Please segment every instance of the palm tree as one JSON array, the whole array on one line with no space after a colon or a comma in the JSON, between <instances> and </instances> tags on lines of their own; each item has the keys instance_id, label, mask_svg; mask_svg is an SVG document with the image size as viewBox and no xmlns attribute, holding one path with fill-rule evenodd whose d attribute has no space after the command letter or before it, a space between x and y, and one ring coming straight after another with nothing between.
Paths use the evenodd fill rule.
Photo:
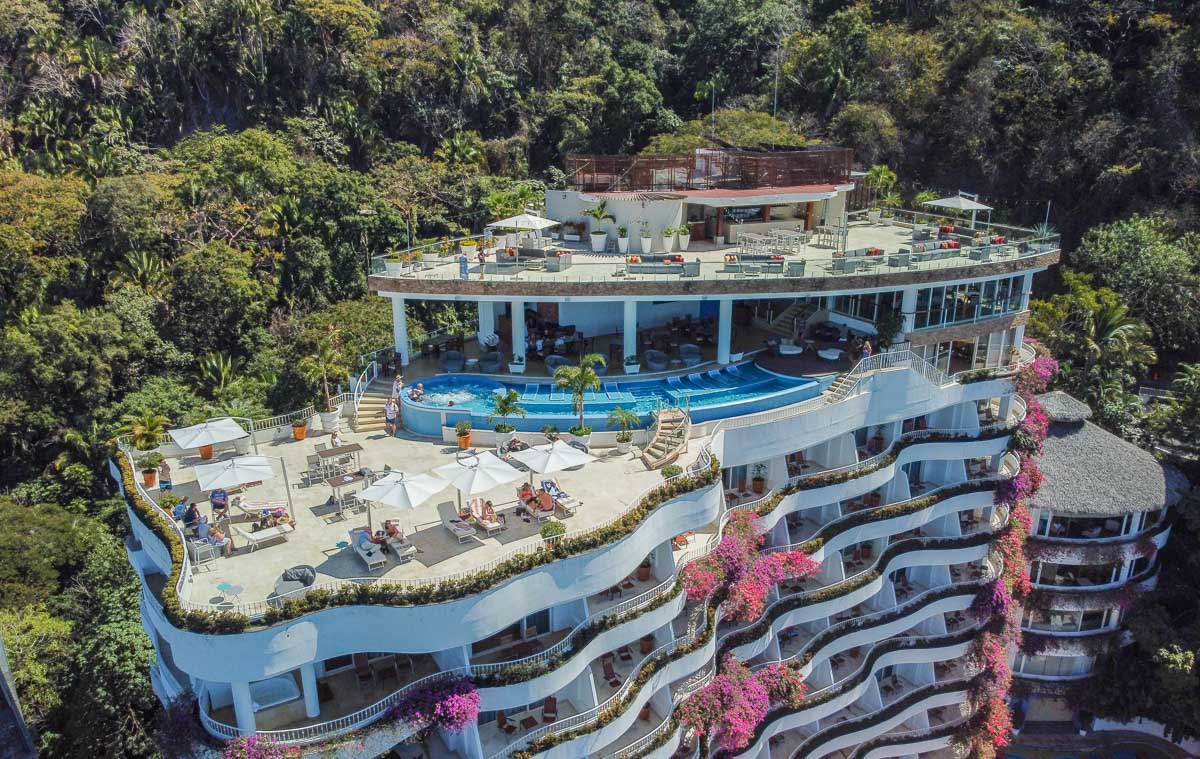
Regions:
<instances>
[{"instance_id":1,"label":"palm tree","mask_svg":"<svg viewBox=\"0 0 1200 759\"><path fill-rule=\"evenodd\" d=\"M99 424L93 420L85 431L69 427L63 434L61 440L64 449L56 456L51 466L57 472L61 472L72 464L78 463L84 465L93 472L104 472L111 454L109 441L105 440Z\"/></svg>"},{"instance_id":2,"label":"palm tree","mask_svg":"<svg viewBox=\"0 0 1200 759\"><path fill-rule=\"evenodd\" d=\"M1151 330L1144 322L1130 315L1126 305L1119 303L1103 303L1094 309L1085 309L1076 326L1079 331L1082 363L1079 380L1084 384L1084 394L1098 401L1105 393L1105 385L1115 378L1114 373L1124 374L1134 367L1151 365L1157 361L1157 355L1150 343L1152 336Z\"/></svg>"},{"instance_id":3,"label":"palm tree","mask_svg":"<svg viewBox=\"0 0 1200 759\"><path fill-rule=\"evenodd\" d=\"M919 206L938 199L939 195L937 192L930 190L926 190L917 193L913 199L914 206Z\"/></svg>"},{"instance_id":4,"label":"palm tree","mask_svg":"<svg viewBox=\"0 0 1200 759\"><path fill-rule=\"evenodd\" d=\"M602 200L597 206L583 210L583 214L595 220L597 227L605 221L615 222L615 217L607 211L607 200ZM593 229L593 232L598 230Z\"/></svg>"},{"instance_id":5,"label":"palm tree","mask_svg":"<svg viewBox=\"0 0 1200 759\"><path fill-rule=\"evenodd\" d=\"M214 392L223 389L234 381L236 369L236 361L230 354L222 352L213 352L205 355L201 360L199 367L200 378Z\"/></svg>"},{"instance_id":6,"label":"palm tree","mask_svg":"<svg viewBox=\"0 0 1200 759\"><path fill-rule=\"evenodd\" d=\"M617 442L624 442L632 439L631 429L638 426L641 422L640 418L636 413L621 406L617 406L611 410L606 421L609 427L617 427L620 431L617 437Z\"/></svg>"},{"instance_id":7,"label":"palm tree","mask_svg":"<svg viewBox=\"0 0 1200 759\"><path fill-rule=\"evenodd\" d=\"M572 393L572 410L579 415L579 428L584 428L584 401L586 391L598 391L601 386L601 379L593 367L598 366L606 366L606 359L600 353L590 353L581 357L579 366L561 366L555 372L554 377L557 387L561 389L569 389Z\"/></svg>"},{"instance_id":8,"label":"palm tree","mask_svg":"<svg viewBox=\"0 0 1200 759\"><path fill-rule=\"evenodd\" d=\"M150 450L157 447L170 422L167 417L149 410L144 410L139 414L127 414L122 417L122 433L128 436L131 444L138 450Z\"/></svg>"},{"instance_id":9,"label":"palm tree","mask_svg":"<svg viewBox=\"0 0 1200 759\"><path fill-rule=\"evenodd\" d=\"M864 180L868 187L872 188L874 197L889 192L895 185L897 181L897 175L886 165L878 164L872 166L866 173Z\"/></svg>"},{"instance_id":10,"label":"palm tree","mask_svg":"<svg viewBox=\"0 0 1200 759\"><path fill-rule=\"evenodd\" d=\"M340 346L336 330L331 328L328 334L323 337L318 341L315 353L304 357L297 363L297 368L302 376L309 382L315 384L320 381L327 402L331 397L329 382L329 376L346 376L350 372L341 355Z\"/></svg>"},{"instance_id":11,"label":"palm tree","mask_svg":"<svg viewBox=\"0 0 1200 759\"><path fill-rule=\"evenodd\" d=\"M166 266L161 256L153 252L142 250L128 251L123 261L118 262L112 281L115 286L132 285L138 287L151 297L162 300L166 294L168 279Z\"/></svg>"},{"instance_id":12,"label":"palm tree","mask_svg":"<svg viewBox=\"0 0 1200 759\"><path fill-rule=\"evenodd\" d=\"M528 412L519 403L520 395L516 390L510 389L503 395L492 395L493 411L487 418L487 423L491 424L493 420L497 418L501 419L501 424L495 425L495 432L510 432L512 427L505 422L509 417L518 416L524 418ZM501 431L501 427L508 428Z\"/></svg>"}]
</instances>

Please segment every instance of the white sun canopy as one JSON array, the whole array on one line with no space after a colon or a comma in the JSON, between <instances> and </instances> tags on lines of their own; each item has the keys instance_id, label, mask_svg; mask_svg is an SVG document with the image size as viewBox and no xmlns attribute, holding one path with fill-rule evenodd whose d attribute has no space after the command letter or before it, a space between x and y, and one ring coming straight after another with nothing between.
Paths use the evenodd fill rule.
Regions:
<instances>
[{"instance_id":1,"label":"white sun canopy","mask_svg":"<svg viewBox=\"0 0 1200 759\"><path fill-rule=\"evenodd\" d=\"M198 487L206 492L218 488L231 488L248 483L265 481L275 477L270 460L262 456L243 456L225 461L211 464L197 465L195 469Z\"/></svg>"},{"instance_id":2,"label":"white sun canopy","mask_svg":"<svg viewBox=\"0 0 1200 759\"><path fill-rule=\"evenodd\" d=\"M492 228L500 228L533 231L538 231L552 227L559 226L560 222L527 213L522 213L514 216L491 222L485 226Z\"/></svg>"},{"instance_id":3,"label":"white sun canopy","mask_svg":"<svg viewBox=\"0 0 1200 759\"><path fill-rule=\"evenodd\" d=\"M168 434L181 449L192 449L232 441L245 437L249 434L232 418L226 417L209 421L188 427L169 430Z\"/></svg>"},{"instance_id":4,"label":"white sun canopy","mask_svg":"<svg viewBox=\"0 0 1200 759\"><path fill-rule=\"evenodd\" d=\"M583 465L595 460L593 456L561 440L556 440L552 443L533 447L512 453L513 458L529 466L531 470L541 473L552 473Z\"/></svg>"},{"instance_id":5,"label":"white sun canopy","mask_svg":"<svg viewBox=\"0 0 1200 759\"><path fill-rule=\"evenodd\" d=\"M966 197L958 196L953 196L924 202L923 205L931 206L963 211L989 211L993 210L992 208Z\"/></svg>"},{"instance_id":6,"label":"white sun canopy","mask_svg":"<svg viewBox=\"0 0 1200 759\"><path fill-rule=\"evenodd\" d=\"M434 468L434 473L447 481L458 490L460 495L474 496L488 491L521 478L524 474L489 452L484 452L477 455L463 458L453 463Z\"/></svg>"},{"instance_id":7,"label":"white sun canopy","mask_svg":"<svg viewBox=\"0 0 1200 759\"><path fill-rule=\"evenodd\" d=\"M371 506L372 502L400 509L414 509L447 487L448 483L440 477L428 474L410 474L402 472L391 472L380 479L359 493L358 498L368 502L368 528L372 525Z\"/></svg>"}]
</instances>

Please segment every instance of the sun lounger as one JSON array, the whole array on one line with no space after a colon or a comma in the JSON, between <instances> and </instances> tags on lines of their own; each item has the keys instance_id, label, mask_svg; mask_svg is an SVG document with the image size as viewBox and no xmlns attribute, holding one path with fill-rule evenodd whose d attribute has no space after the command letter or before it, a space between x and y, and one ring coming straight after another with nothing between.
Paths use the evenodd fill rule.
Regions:
<instances>
[{"instance_id":1,"label":"sun lounger","mask_svg":"<svg viewBox=\"0 0 1200 759\"><path fill-rule=\"evenodd\" d=\"M617 383L604 383L604 390L609 399L616 399L620 393L616 384Z\"/></svg>"},{"instance_id":2,"label":"sun lounger","mask_svg":"<svg viewBox=\"0 0 1200 759\"><path fill-rule=\"evenodd\" d=\"M542 480L542 488L553 498L556 508L560 509L569 516L574 515L577 509L582 504L577 500L564 491L555 479Z\"/></svg>"},{"instance_id":3,"label":"sun lounger","mask_svg":"<svg viewBox=\"0 0 1200 759\"><path fill-rule=\"evenodd\" d=\"M458 510L454 508L454 504L448 501L438 505L438 515L442 521L442 526L448 530L457 538L459 543L465 543L475 536L475 528L458 518Z\"/></svg>"},{"instance_id":4,"label":"sun lounger","mask_svg":"<svg viewBox=\"0 0 1200 759\"><path fill-rule=\"evenodd\" d=\"M369 571L387 566L387 559L380 545L372 543L360 543L359 534L367 531L360 529L354 529L349 531L350 544L355 553L364 561Z\"/></svg>"},{"instance_id":5,"label":"sun lounger","mask_svg":"<svg viewBox=\"0 0 1200 759\"><path fill-rule=\"evenodd\" d=\"M539 385L535 383L530 383L526 384L521 396L521 401L531 401L538 395Z\"/></svg>"},{"instance_id":6,"label":"sun lounger","mask_svg":"<svg viewBox=\"0 0 1200 759\"><path fill-rule=\"evenodd\" d=\"M231 526L233 531L238 534L241 538L251 545L251 553L257 548L259 543L270 541L277 538L282 538L286 541L287 537L287 533L291 532L293 528L290 524L276 526L267 528L252 532L246 530L235 524Z\"/></svg>"},{"instance_id":7,"label":"sun lounger","mask_svg":"<svg viewBox=\"0 0 1200 759\"><path fill-rule=\"evenodd\" d=\"M247 502L244 495L234 495L229 501L231 507L239 511L243 514L257 520L261 517L263 511L275 512L280 509L286 510L287 505L286 501Z\"/></svg>"},{"instance_id":8,"label":"sun lounger","mask_svg":"<svg viewBox=\"0 0 1200 759\"><path fill-rule=\"evenodd\" d=\"M490 536L501 531L503 527L503 523L497 520L485 518L484 502L480 499L471 499L469 508L471 516L475 523L480 527L485 530L486 534Z\"/></svg>"},{"instance_id":9,"label":"sun lounger","mask_svg":"<svg viewBox=\"0 0 1200 759\"><path fill-rule=\"evenodd\" d=\"M672 376L667 379L669 385L673 387L682 388L682 382L680 376Z\"/></svg>"}]
</instances>

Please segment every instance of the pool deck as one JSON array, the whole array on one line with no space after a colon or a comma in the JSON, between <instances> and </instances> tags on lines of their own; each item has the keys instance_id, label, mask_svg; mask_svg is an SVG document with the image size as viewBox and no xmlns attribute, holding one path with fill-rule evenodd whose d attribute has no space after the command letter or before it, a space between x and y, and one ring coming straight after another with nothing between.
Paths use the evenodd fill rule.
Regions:
<instances>
[{"instance_id":1,"label":"pool deck","mask_svg":"<svg viewBox=\"0 0 1200 759\"><path fill-rule=\"evenodd\" d=\"M541 541L538 522L526 522L512 512L519 480L482 495L507 514L507 529L488 539L481 532L463 545L440 523L439 509L455 509L457 492L449 486L426 503L408 512L374 504L371 510L372 526L378 530L386 519L398 519L406 535L419 550L414 559L401 565L389 555L387 568L371 572L351 547L337 547L339 542L349 540L349 529L367 527L367 510L341 513L328 503L333 489L322 481L307 484L300 479L316 443L329 441L323 434L300 442L288 439L259 445L259 455L271 457L276 477L246 490L247 500L254 503L286 501L290 491L296 528L284 542L265 543L254 550L235 533L233 555L205 563L193 576L192 602L216 604L266 600L285 568L307 564L317 569L317 583L358 578L429 578L471 569L518 548ZM614 449L597 449L597 460L576 470L555 474L563 488L583 503L575 515L560 519L568 531L588 528L623 513L640 494L663 480L660 471L647 471L634 452L619 456ZM344 433L345 442L362 444L361 465L381 473L386 465L410 473L424 473L455 460L458 448L402 433L393 439L382 432ZM212 516L206 493L199 490L193 466L201 462L195 455L169 459L174 475L174 493L199 502L201 514ZM690 464L701 448L693 444L680 463ZM223 582L242 588L236 595L217 590ZM539 435L522 435L536 444ZM240 515L235 508L230 512L236 523ZM232 450L218 458L232 458ZM156 499L160 491L150 490Z\"/></svg>"}]
</instances>

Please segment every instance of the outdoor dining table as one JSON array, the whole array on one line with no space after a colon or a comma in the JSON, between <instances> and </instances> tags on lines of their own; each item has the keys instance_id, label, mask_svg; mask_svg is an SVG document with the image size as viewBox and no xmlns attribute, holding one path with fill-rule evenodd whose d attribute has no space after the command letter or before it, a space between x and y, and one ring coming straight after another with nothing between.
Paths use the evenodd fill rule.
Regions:
<instances>
[{"instance_id":1,"label":"outdoor dining table","mask_svg":"<svg viewBox=\"0 0 1200 759\"><path fill-rule=\"evenodd\" d=\"M326 480L326 484L333 490L333 494L338 506L339 514L344 509L344 496L342 493L343 489L363 483L368 479L360 472L356 472L352 474L334 476Z\"/></svg>"}]
</instances>

